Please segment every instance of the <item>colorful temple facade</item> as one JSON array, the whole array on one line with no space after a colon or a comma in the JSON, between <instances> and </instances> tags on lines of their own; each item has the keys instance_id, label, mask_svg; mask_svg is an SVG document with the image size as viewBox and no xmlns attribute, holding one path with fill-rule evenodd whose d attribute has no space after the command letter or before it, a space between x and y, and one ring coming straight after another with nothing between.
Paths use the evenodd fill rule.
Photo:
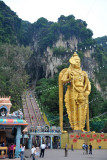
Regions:
<instances>
[{"instance_id":1,"label":"colorful temple facade","mask_svg":"<svg viewBox=\"0 0 107 160\"><path fill-rule=\"evenodd\" d=\"M27 125L28 125L26 121L20 118L20 116L17 116L10 114L10 109L12 105L10 99L10 97L0 97L0 158L4 158L9 156L7 155L8 151L8 147L12 142L15 146L15 151L14 149L15 154L14 152L16 158L19 157L20 141L22 133L22 132Z\"/></svg>"}]
</instances>

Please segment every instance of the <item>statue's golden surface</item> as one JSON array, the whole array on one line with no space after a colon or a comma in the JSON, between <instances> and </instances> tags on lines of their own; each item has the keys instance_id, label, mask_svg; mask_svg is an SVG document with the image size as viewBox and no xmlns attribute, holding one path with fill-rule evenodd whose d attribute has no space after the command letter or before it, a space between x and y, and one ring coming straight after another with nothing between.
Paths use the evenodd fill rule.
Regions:
<instances>
[{"instance_id":1,"label":"statue's golden surface","mask_svg":"<svg viewBox=\"0 0 107 160\"><path fill-rule=\"evenodd\" d=\"M68 83L67 90L66 92L64 102L65 100L65 105L66 107L69 120L70 125L73 130L77 130L84 131L85 123L86 120L87 127L87 131L89 131L89 114L88 97L89 93L90 95L91 88L90 81L89 81L87 73L80 68L80 59L76 52L75 52L71 58L69 59L70 64L69 68L66 68L61 71L59 75L59 107L60 121L60 125L62 132L63 130L63 85L67 83Z\"/></svg>"}]
</instances>

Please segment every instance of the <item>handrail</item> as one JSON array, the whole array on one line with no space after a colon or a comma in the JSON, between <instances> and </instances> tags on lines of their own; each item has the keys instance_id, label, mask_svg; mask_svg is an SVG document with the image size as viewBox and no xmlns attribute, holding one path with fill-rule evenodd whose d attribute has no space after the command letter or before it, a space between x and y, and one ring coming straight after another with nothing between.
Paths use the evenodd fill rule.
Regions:
<instances>
[{"instance_id":1,"label":"handrail","mask_svg":"<svg viewBox=\"0 0 107 160\"><path fill-rule=\"evenodd\" d=\"M44 112L43 113L42 112L43 118L45 122L49 127L50 125L50 124Z\"/></svg>"}]
</instances>

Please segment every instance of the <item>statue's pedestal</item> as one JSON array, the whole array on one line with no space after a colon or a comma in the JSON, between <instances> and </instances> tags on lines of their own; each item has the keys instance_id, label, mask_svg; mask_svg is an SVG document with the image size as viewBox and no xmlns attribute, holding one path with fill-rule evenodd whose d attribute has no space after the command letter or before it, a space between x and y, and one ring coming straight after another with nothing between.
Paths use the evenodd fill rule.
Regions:
<instances>
[{"instance_id":1,"label":"statue's pedestal","mask_svg":"<svg viewBox=\"0 0 107 160\"><path fill-rule=\"evenodd\" d=\"M88 131L90 132L83 130L85 131L77 130L73 130L69 132L69 134L74 133L82 133L80 134L85 133L91 133L91 131ZM94 133L95 133L95 132L94 131Z\"/></svg>"},{"instance_id":2,"label":"statue's pedestal","mask_svg":"<svg viewBox=\"0 0 107 160\"><path fill-rule=\"evenodd\" d=\"M73 130L72 133L84 133L80 130Z\"/></svg>"},{"instance_id":3,"label":"statue's pedestal","mask_svg":"<svg viewBox=\"0 0 107 160\"><path fill-rule=\"evenodd\" d=\"M91 133L91 131L87 132L88 131L84 131L84 132L80 130L72 130L71 133Z\"/></svg>"},{"instance_id":4,"label":"statue's pedestal","mask_svg":"<svg viewBox=\"0 0 107 160\"><path fill-rule=\"evenodd\" d=\"M82 149L82 147L83 143L87 143L89 145L91 143L93 147L93 149L99 149L99 147L100 145L102 149L107 149L107 133L99 133L87 132L83 132L79 130L74 130L69 133L62 133L61 138L61 148L64 148L67 142L68 146L68 148L71 149L71 145L73 144L74 149Z\"/></svg>"}]
</instances>

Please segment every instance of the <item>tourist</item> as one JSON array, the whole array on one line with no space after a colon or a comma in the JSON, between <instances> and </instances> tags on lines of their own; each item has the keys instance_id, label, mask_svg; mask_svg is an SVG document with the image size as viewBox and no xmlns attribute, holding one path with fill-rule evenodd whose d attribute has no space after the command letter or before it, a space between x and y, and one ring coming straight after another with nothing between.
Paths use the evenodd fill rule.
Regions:
<instances>
[{"instance_id":1,"label":"tourist","mask_svg":"<svg viewBox=\"0 0 107 160\"><path fill-rule=\"evenodd\" d=\"M83 152L83 156L86 152L85 149L86 151L86 146L84 142L82 146Z\"/></svg>"},{"instance_id":2,"label":"tourist","mask_svg":"<svg viewBox=\"0 0 107 160\"><path fill-rule=\"evenodd\" d=\"M65 148L65 157L67 157L68 151L68 147L66 143Z\"/></svg>"},{"instance_id":3,"label":"tourist","mask_svg":"<svg viewBox=\"0 0 107 160\"><path fill-rule=\"evenodd\" d=\"M87 142L85 147L86 151L86 154L88 154L88 147Z\"/></svg>"},{"instance_id":4,"label":"tourist","mask_svg":"<svg viewBox=\"0 0 107 160\"><path fill-rule=\"evenodd\" d=\"M71 149L73 152L73 144L71 144Z\"/></svg>"},{"instance_id":5,"label":"tourist","mask_svg":"<svg viewBox=\"0 0 107 160\"><path fill-rule=\"evenodd\" d=\"M42 157L44 157L44 153L46 146L44 142L43 142L40 147L41 148L40 157L44 158Z\"/></svg>"},{"instance_id":6,"label":"tourist","mask_svg":"<svg viewBox=\"0 0 107 160\"><path fill-rule=\"evenodd\" d=\"M35 160L35 157L34 152L36 148L35 148L33 144L31 151L31 156L29 157L32 157L32 160Z\"/></svg>"},{"instance_id":7,"label":"tourist","mask_svg":"<svg viewBox=\"0 0 107 160\"><path fill-rule=\"evenodd\" d=\"M58 142L58 149L60 149L60 142Z\"/></svg>"},{"instance_id":8,"label":"tourist","mask_svg":"<svg viewBox=\"0 0 107 160\"><path fill-rule=\"evenodd\" d=\"M51 146L49 141L48 145L48 149L50 149L50 145Z\"/></svg>"},{"instance_id":9,"label":"tourist","mask_svg":"<svg viewBox=\"0 0 107 160\"><path fill-rule=\"evenodd\" d=\"M8 147L7 154L8 152L8 157L10 160L11 156L11 151L10 153L11 149L11 145L9 145Z\"/></svg>"},{"instance_id":10,"label":"tourist","mask_svg":"<svg viewBox=\"0 0 107 160\"><path fill-rule=\"evenodd\" d=\"M10 158L13 158L13 155L14 145L15 144L11 143L10 150Z\"/></svg>"},{"instance_id":11,"label":"tourist","mask_svg":"<svg viewBox=\"0 0 107 160\"><path fill-rule=\"evenodd\" d=\"M24 154L25 148L24 144L22 144L21 149L20 156L21 160L24 160Z\"/></svg>"},{"instance_id":12,"label":"tourist","mask_svg":"<svg viewBox=\"0 0 107 160\"><path fill-rule=\"evenodd\" d=\"M35 160L39 160L38 159L40 155L40 150L39 146L37 146L34 152L35 156Z\"/></svg>"},{"instance_id":13,"label":"tourist","mask_svg":"<svg viewBox=\"0 0 107 160\"><path fill-rule=\"evenodd\" d=\"M92 146L90 142L89 149L89 154L92 154Z\"/></svg>"}]
</instances>

